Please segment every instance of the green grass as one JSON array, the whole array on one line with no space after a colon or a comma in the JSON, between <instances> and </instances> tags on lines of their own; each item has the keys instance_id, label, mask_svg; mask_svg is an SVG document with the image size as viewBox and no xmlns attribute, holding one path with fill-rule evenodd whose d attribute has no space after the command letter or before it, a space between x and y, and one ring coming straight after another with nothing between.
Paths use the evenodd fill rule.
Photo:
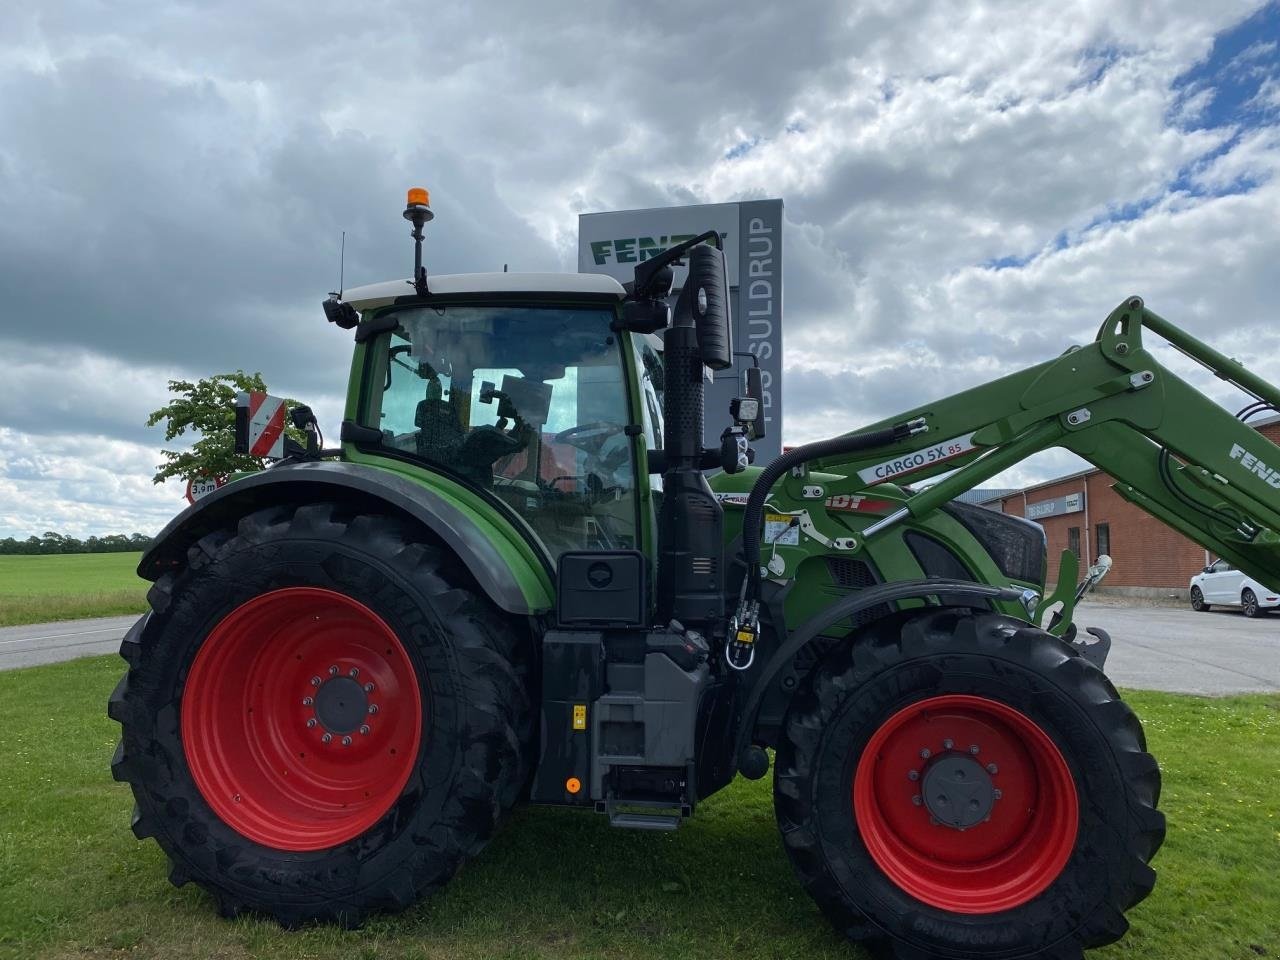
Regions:
<instances>
[{"instance_id":1,"label":"green grass","mask_svg":"<svg viewBox=\"0 0 1280 960\"><path fill-rule=\"evenodd\" d=\"M739 783L702 805L697 816L673 835L612 831L598 815L546 809L520 809L488 849L445 890L397 917L381 917L355 933L324 927L289 933L262 919L217 919L211 898L192 885L176 890L167 883L165 859L153 841L135 842L128 829L132 797L107 772L118 728L104 716L104 703L123 666L116 657L105 657L0 674L0 957L257 958L597 958L863 958L834 935L793 879L774 828L768 781ZM1169 837L1155 864L1162 876L1153 896L1131 913L1133 929L1121 943L1090 955L1099 959L1238 960L1280 956L1280 822L1276 815L1280 768L1280 696L1255 696L1216 700L1138 692L1130 698L1145 720L1153 749L1163 761Z\"/></svg>"},{"instance_id":2,"label":"green grass","mask_svg":"<svg viewBox=\"0 0 1280 960\"><path fill-rule=\"evenodd\" d=\"M46 556L0 556L0 626L140 613L146 609L145 597L148 586L135 572L141 554L137 552L123 553L50 555Z\"/></svg>"}]
</instances>

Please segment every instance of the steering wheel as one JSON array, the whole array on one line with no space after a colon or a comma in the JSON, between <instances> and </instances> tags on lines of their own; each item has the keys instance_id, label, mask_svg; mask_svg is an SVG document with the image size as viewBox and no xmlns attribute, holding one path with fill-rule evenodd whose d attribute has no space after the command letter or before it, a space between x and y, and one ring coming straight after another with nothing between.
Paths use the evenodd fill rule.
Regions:
<instances>
[{"instance_id":1,"label":"steering wheel","mask_svg":"<svg viewBox=\"0 0 1280 960\"><path fill-rule=\"evenodd\" d=\"M561 443L566 443L579 448L592 455L598 455L605 441L611 437L624 432L624 427L614 423L603 421L595 421L566 429L554 435L554 441Z\"/></svg>"}]
</instances>

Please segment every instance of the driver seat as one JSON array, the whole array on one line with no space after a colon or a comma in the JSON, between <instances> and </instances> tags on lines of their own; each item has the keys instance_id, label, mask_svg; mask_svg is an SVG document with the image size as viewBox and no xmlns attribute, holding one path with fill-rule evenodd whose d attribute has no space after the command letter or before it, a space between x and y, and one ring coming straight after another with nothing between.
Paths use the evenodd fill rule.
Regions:
<instances>
[{"instance_id":1,"label":"driver seat","mask_svg":"<svg viewBox=\"0 0 1280 960\"><path fill-rule=\"evenodd\" d=\"M417 404L415 412L415 424L418 428L417 441L417 454L431 460L448 464L454 462L465 435L458 413L449 402L438 396L434 397L430 396Z\"/></svg>"}]
</instances>

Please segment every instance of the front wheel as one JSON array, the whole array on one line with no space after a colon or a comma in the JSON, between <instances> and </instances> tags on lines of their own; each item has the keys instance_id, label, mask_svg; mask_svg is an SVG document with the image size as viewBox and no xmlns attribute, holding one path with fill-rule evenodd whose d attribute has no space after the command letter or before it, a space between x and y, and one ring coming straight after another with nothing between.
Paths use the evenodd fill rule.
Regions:
<instances>
[{"instance_id":1,"label":"front wheel","mask_svg":"<svg viewBox=\"0 0 1280 960\"><path fill-rule=\"evenodd\" d=\"M1261 615L1262 610L1255 594L1251 589L1245 588L1242 592L1241 602L1244 615L1250 618L1255 618Z\"/></svg>"},{"instance_id":2,"label":"front wheel","mask_svg":"<svg viewBox=\"0 0 1280 960\"><path fill-rule=\"evenodd\" d=\"M1198 612L1204 612L1210 610L1210 605L1206 603L1202 592L1199 587L1192 587L1190 593L1190 601L1192 609Z\"/></svg>"},{"instance_id":3,"label":"front wheel","mask_svg":"<svg viewBox=\"0 0 1280 960\"><path fill-rule=\"evenodd\" d=\"M777 752L774 805L784 842L802 884L844 934L900 958L1023 960L1078 958L1083 949L1115 941L1128 927L1123 913L1150 893L1156 875L1147 864L1164 838L1164 818L1156 809L1161 778L1137 720L1101 672L1045 631L999 615L946 610L886 619L833 654L813 675L792 703Z\"/></svg>"}]
</instances>

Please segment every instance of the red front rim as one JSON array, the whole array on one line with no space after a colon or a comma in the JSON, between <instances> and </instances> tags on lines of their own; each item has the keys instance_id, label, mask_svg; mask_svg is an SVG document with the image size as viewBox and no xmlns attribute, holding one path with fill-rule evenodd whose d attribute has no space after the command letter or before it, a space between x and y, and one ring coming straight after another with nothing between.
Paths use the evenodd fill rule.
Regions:
<instances>
[{"instance_id":1,"label":"red front rim","mask_svg":"<svg viewBox=\"0 0 1280 960\"><path fill-rule=\"evenodd\" d=\"M200 793L221 820L247 838L273 848L300 851L328 848L359 836L379 820L399 797L416 763L422 728L422 702L415 671L400 641L380 617L354 599L329 590L299 586L272 591L240 605L215 626L201 646L189 671L181 709L181 730L186 760Z\"/></svg>"},{"instance_id":2,"label":"red front rim","mask_svg":"<svg viewBox=\"0 0 1280 960\"><path fill-rule=\"evenodd\" d=\"M1018 907L1042 893L1061 874L1075 844L1080 816L1073 777L1059 749L1038 724L1016 709L990 699L966 695L945 695L922 700L896 712L876 731L859 759L853 781L853 811L861 837L876 864L900 889L926 904L960 914L989 914Z\"/></svg>"}]
</instances>

